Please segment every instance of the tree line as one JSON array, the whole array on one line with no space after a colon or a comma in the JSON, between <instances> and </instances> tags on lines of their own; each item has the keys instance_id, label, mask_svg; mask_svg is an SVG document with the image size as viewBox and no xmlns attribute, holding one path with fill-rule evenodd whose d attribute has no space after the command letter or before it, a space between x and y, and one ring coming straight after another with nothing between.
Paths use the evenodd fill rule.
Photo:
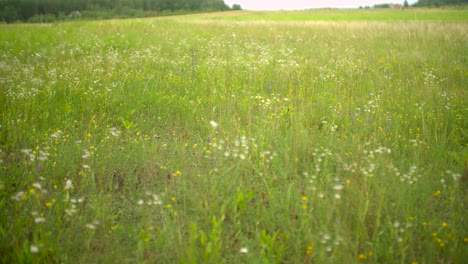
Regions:
<instances>
[{"instance_id":1,"label":"tree line","mask_svg":"<svg viewBox=\"0 0 468 264\"><path fill-rule=\"evenodd\" d=\"M8 23L18 21L25 21L34 22L38 19L44 20L57 19L76 18L81 16L93 18L132 17L146 16L172 12L183 12L187 13L194 12L219 11L229 10L232 8L224 3L224 0L0 0L0 20Z\"/></svg>"},{"instance_id":2,"label":"tree line","mask_svg":"<svg viewBox=\"0 0 468 264\"><path fill-rule=\"evenodd\" d=\"M419 7L435 6L454 5L461 5L468 4L468 0L420 0L412 6Z\"/></svg>"}]
</instances>

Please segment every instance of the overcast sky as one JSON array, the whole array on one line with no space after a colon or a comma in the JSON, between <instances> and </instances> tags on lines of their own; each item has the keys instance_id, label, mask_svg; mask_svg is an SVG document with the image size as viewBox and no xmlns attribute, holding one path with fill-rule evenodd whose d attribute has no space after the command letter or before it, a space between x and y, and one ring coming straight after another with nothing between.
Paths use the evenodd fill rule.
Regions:
<instances>
[{"instance_id":1,"label":"overcast sky","mask_svg":"<svg viewBox=\"0 0 468 264\"><path fill-rule=\"evenodd\" d=\"M374 4L391 3L398 3L402 4L405 0L223 0L227 5L231 6L234 4L240 4L243 9L248 10L293 10L298 9L321 8L329 7L338 8L357 8L360 6L373 6ZM412 4L418 1L417 0L408 0L408 4Z\"/></svg>"}]
</instances>

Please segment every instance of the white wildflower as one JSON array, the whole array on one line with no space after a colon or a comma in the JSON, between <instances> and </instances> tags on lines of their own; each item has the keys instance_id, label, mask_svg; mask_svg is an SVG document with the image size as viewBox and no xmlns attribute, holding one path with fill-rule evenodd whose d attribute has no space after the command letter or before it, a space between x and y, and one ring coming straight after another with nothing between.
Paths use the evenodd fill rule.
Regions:
<instances>
[{"instance_id":1,"label":"white wildflower","mask_svg":"<svg viewBox=\"0 0 468 264\"><path fill-rule=\"evenodd\" d=\"M83 150L84 154L82 156L83 159L86 159L90 157L91 155L91 153L87 150L85 149Z\"/></svg>"},{"instance_id":2,"label":"white wildflower","mask_svg":"<svg viewBox=\"0 0 468 264\"><path fill-rule=\"evenodd\" d=\"M239 252L244 254L248 253L248 248L247 247L243 247L241 248L240 248Z\"/></svg>"},{"instance_id":3,"label":"white wildflower","mask_svg":"<svg viewBox=\"0 0 468 264\"><path fill-rule=\"evenodd\" d=\"M343 189L345 187L341 184L337 184L339 185L336 185L332 188L335 190L339 191Z\"/></svg>"},{"instance_id":4,"label":"white wildflower","mask_svg":"<svg viewBox=\"0 0 468 264\"><path fill-rule=\"evenodd\" d=\"M44 223L46 221L44 217L37 217L34 219L35 223Z\"/></svg>"},{"instance_id":5,"label":"white wildflower","mask_svg":"<svg viewBox=\"0 0 468 264\"><path fill-rule=\"evenodd\" d=\"M30 248L30 252L34 254L38 253L39 251L39 247L35 245L31 245Z\"/></svg>"},{"instance_id":6,"label":"white wildflower","mask_svg":"<svg viewBox=\"0 0 468 264\"><path fill-rule=\"evenodd\" d=\"M62 133L61 129L60 131L59 129L58 131L52 134L51 137L54 138L58 138Z\"/></svg>"},{"instance_id":7,"label":"white wildflower","mask_svg":"<svg viewBox=\"0 0 468 264\"><path fill-rule=\"evenodd\" d=\"M218 123L212 120L211 119L210 124L213 129L216 129L218 127Z\"/></svg>"},{"instance_id":8,"label":"white wildflower","mask_svg":"<svg viewBox=\"0 0 468 264\"><path fill-rule=\"evenodd\" d=\"M42 189L42 187L40 183L36 182L35 183L34 182L32 186L37 189L40 190Z\"/></svg>"},{"instance_id":9,"label":"white wildflower","mask_svg":"<svg viewBox=\"0 0 468 264\"><path fill-rule=\"evenodd\" d=\"M65 184L65 190L69 190L74 188L72 181L69 179L68 179Z\"/></svg>"},{"instance_id":10,"label":"white wildflower","mask_svg":"<svg viewBox=\"0 0 468 264\"><path fill-rule=\"evenodd\" d=\"M119 131L114 127L113 127L109 129L109 133L111 133L111 135L116 137L120 135L120 131Z\"/></svg>"}]
</instances>

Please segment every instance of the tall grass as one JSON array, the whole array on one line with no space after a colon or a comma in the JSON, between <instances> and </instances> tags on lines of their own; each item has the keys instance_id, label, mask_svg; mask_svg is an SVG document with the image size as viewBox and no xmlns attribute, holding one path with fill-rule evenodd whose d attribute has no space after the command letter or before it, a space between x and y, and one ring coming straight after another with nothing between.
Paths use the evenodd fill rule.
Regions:
<instances>
[{"instance_id":1,"label":"tall grass","mask_svg":"<svg viewBox=\"0 0 468 264\"><path fill-rule=\"evenodd\" d=\"M3 263L53 262L78 263L101 262L174 263L315 263L369 262L374 263L462 263L468 257L467 200L467 62L466 23L285 23L266 21L241 23L190 17L55 24L46 26L28 25L3 26L0 44L1 59L0 196L0 247Z\"/></svg>"}]
</instances>

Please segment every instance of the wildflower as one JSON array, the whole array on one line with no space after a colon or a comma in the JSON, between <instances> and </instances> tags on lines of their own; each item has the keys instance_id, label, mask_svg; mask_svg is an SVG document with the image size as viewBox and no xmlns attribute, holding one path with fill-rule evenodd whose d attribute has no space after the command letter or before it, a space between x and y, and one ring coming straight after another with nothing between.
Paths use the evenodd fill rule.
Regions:
<instances>
[{"instance_id":1,"label":"wildflower","mask_svg":"<svg viewBox=\"0 0 468 264\"><path fill-rule=\"evenodd\" d=\"M332 188L335 190L339 191L343 189L345 187L343 185L339 184L337 185L336 185Z\"/></svg>"},{"instance_id":2,"label":"wildflower","mask_svg":"<svg viewBox=\"0 0 468 264\"><path fill-rule=\"evenodd\" d=\"M439 197L441 195L441 191L440 190L436 190L438 191L434 192L434 194L432 194L436 197Z\"/></svg>"},{"instance_id":3,"label":"wildflower","mask_svg":"<svg viewBox=\"0 0 468 264\"><path fill-rule=\"evenodd\" d=\"M441 226L444 228L445 228L449 225L445 222L443 222Z\"/></svg>"},{"instance_id":4,"label":"wildflower","mask_svg":"<svg viewBox=\"0 0 468 264\"><path fill-rule=\"evenodd\" d=\"M359 253L358 259L362 261L362 260L366 260L366 256L365 255L361 253L360 255Z\"/></svg>"},{"instance_id":5,"label":"wildflower","mask_svg":"<svg viewBox=\"0 0 468 264\"><path fill-rule=\"evenodd\" d=\"M30 248L30 252L34 254L38 253L39 251L39 247L35 245L31 245Z\"/></svg>"},{"instance_id":6,"label":"wildflower","mask_svg":"<svg viewBox=\"0 0 468 264\"><path fill-rule=\"evenodd\" d=\"M87 150L85 149L83 150L84 154L82 156L83 159L86 159L90 157L91 155L91 153Z\"/></svg>"},{"instance_id":7,"label":"wildflower","mask_svg":"<svg viewBox=\"0 0 468 264\"><path fill-rule=\"evenodd\" d=\"M70 209L65 209L65 212L70 216L71 216L77 212L75 208L73 207Z\"/></svg>"},{"instance_id":8,"label":"wildflower","mask_svg":"<svg viewBox=\"0 0 468 264\"><path fill-rule=\"evenodd\" d=\"M301 198L303 201L307 201L308 198L306 197L308 196L302 195Z\"/></svg>"},{"instance_id":9,"label":"wildflower","mask_svg":"<svg viewBox=\"0 0 468 264\"><path fill-rule=\"evenodd\" d=\"M21 153L26 154L24 155L28 155L32 153L32 150L30 149L21 149Z\"/></svg>"},{"instance_id":10,"label":"wildflower","mask_svg":"<svg viewBox=\"0 0 468 264\"><path fill-rule=\"evenodd\" d=\"M312 253L312 252L314 245L312 242L307 248L306 252L308 256L309 255Z\"/></svg>"},{"instance_id":11,"label":"wildflower","mask_svg":"<svg viewBox=\"0 0 468 264\"><path fill-rule=\"evenodd\" d=\"M111 133L111 135L116 137L120 135L120 131L119 131L114 127L113 127L109 129L109 133Z\"/></svg>"},{"instance_id":12,"label":"wildflower","mask_svg":"<svg viewBox=\"0 0 468 264\"><path fill-rule=\"evenodd\" d=\"M94 222L85 225L87 229L93 230L97 228L97 226L101 223L97 220L92 221Z\"/></svg>"},{"instance_id":13,"label":"wildflower","mask_svg":"<svg viewBox=\"0 0 468 264\"><path fill-rule=\"evenodd\" d=\"M45 218L43 217L37 217L34 219L35 223L44 223L45 222Z\"/></svg>"},{"instance_id":14,"label":"wildflower","mask_svg":"<svg viewBox=\"0 0 468 264\"><path fill-rule=\"evenodd\" d=\"M63 132L60 130L58 130L58 131L52 134L51 137L54 138L58 138Z\"/></svg>"},{"instance_id":15,"label":"wildflower","mask_svg":"<svg viewBox=\"0 0 468 264\"><path fill-rule=\"evenodd\" d=\"M19 201L21 200L25 200L26 198L26 196L24 192L22 191L21 191L17 193L12 197L10 198L13 200Z\"/></svg>"},{"instance_id":16,"label":"wildflower","mask_svg":"<svg viewBox=\"0 0 468 264\"><path fill-rule=\"evenodd\" d=\"M50 200L52 201L46 202L45 206L49 208L55 203L55 199Z\"/></svg>"},{"instance_id":17,"label":"wildflower","mask_svg":"<svg viewBox=\"0 0 468 264\"><path fill-rule=\"evenodd\" d=\"M86 228L92 230L96 229L96 225L95 225L91 223L90 224L86 224Z\"/></svg>"},{"instance_id":18,"label":"wildflower","mask_svg":"<svg viewBox=\"0 0 468 264\"><path fill-rule=\"evenodd\" d=\"M210 124L213 129L216 129L218 127L218 123L212 120L211 119Z\"/></svg>"},{"instance_id":19,"label":"wildflower","mask_svg":"<svg viewBox=\"0 0 468 264\"><path fill-rule=\"evenodd\" d=\"M69 178L66 182L65 186L65 190L69 190L74 188L71 180Z\"/></svg>"},{"instance_id":20,"label":"wildflower","mask_svg":"<svg viewBox=\"0 0 468 264\"><path fill-rule=\"evenodd\" d=\"M34 182L32 186L37 189L40 190L42 189L42 187L40 183L36 182L35 184Z\"/></svg>"},{"instance_id":21,"label":"wildflower","mask_svg":"<svg viewBox=\"0 0 468 264\"><path fill-rule=\"evenodd\" d=\"M242 247L241 249L240 247L239 253L243 253L244 254L248 253L248 248L246 247Z\"/></svg>"}]
</instances>

